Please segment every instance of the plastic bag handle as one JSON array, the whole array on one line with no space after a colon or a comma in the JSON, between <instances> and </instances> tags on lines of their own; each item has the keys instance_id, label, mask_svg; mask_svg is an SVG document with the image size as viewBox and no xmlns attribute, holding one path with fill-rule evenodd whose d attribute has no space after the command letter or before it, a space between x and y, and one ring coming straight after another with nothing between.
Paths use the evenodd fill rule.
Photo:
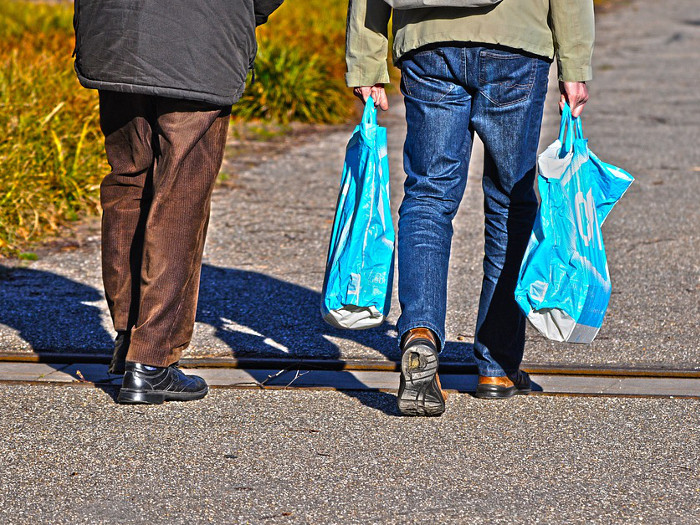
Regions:
<instances>
[{"instance_id":1,"label":"plastic bag handle","mask_svg":"<svg viewBox=\"0 0 700 525\"><path fill-rule=\"evenodd\" d=\"M570 107L566 102L562 111L560 127L559 140L562 145L562 149L566 152L570 152L574 139L584 139L581 117L573 117Z\"/></svg>"},{"instance_id":2,"label":"plastic bag handle","mask_svg":"<svg viewBox=\"0 0 700 525\"><path fill-rule=\"evenodd\" d=\"M365 125L373 125L377 123L377 112L373 98L369 96L366 102L362 118L362 123Z\"/></svg>"}]
</instances>

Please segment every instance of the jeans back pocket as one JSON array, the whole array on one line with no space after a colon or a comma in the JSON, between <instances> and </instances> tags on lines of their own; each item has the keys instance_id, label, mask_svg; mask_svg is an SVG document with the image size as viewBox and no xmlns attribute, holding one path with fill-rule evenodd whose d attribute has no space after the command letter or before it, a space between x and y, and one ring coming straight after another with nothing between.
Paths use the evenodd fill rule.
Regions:
<instances>
[{"instance_id":1,"label":"jeans back pocket","mask_svg":"<svg viewBox=\"0 0 700 525\"><path fill-rule=\"evenodd\" d=\"M538 59L513 52L490 49L479 52L479 91L492 102L499 106L507 106L519 103L528 99L534 84Z\"/></svg>"},{"instance_id":2,"label":"jeans back pocket","mask_svg":"<svg viewBox=\"0 0 700 525\"><path fill-rule=\"evenodd\" d=\"M447 58L440 49L430 49L428 50L420 51L402 60L400 64L401 70L401 89L403 94L427 102L441 102L455 87L455 81L450 73L447 62Z\"/></svg>"}]
</instances>

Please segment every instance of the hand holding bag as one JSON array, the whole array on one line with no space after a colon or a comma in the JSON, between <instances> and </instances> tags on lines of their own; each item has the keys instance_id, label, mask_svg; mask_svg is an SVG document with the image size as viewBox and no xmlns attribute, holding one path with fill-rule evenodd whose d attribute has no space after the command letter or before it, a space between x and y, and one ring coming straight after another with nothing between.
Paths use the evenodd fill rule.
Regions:
<instances>
[{"instance_id":1,"label":"hand holding bag","mask_svg":"<svg viewBox=\"0 0 700 525\"><path fill-rule=\"evenodd\" d=\"M611 283L602 235L601 227L615 203L619 200L633 181L632 177L624 170L603 162L589 150L583 134L580 118L574 118L567 104L562 113L559 138L538 157L538 185L541 201L531 237L523 260L515 293L516 300L535 328L546 337L553 340L580 343L591 343L602 325L611 293Z\"/></svg>"},{"instance_id":2,"label":"hand holding bag","mask_svg":"<svg viewBox=\"0 0 700 525\"><path fill-rule=\"evenodd\" d=\"M351 329L364 329L379 326L389 313L393 276L395 234L391 214L386 129L377 125L375 102L370 96L366 104L361 123L356 128L347 146L345 161L328 254L322 294L321 312L325 321L336 327Z\"/></svg>"}]
</instances>

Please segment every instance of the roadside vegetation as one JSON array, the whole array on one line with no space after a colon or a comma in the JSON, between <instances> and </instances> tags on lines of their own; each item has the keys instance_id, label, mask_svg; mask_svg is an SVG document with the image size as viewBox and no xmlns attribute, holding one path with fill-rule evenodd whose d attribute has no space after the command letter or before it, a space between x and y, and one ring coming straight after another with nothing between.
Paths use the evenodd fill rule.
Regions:
<instances>
[{"instance_id":1,"label":"roadside vegetation","mask_svg":"<svg viewBox=\"0 0 700 525\"><path fill-rule=\"evenodd\" d=\"M71 55L74 43L72 24L72 3L41 3L6 0L0 3L0 256L35 257L27 251L35 243L58 232L62 226L99 211L99 182L109 168L105 161L99 125L96 91L81 89L75 77ZM343 84L345 0L306 0L302 2L288 2L271 17L270 24L259 29L260 52L256 62L256 78L243 99L234 109L234 120L269 120L285 124L292 121L326 123L343 122L353 113L353 99Z\"/></svg>"},{"instance_id":2,"label":"roadside vegetation","mask_svg":"<svg viewBox=\"0 0 700 525\"><path fill-rule=\"evenodd\" d=\"M250 84L240 103L234 106L234 114L247 119L268 119L283 123L292 121L324 123L335 123L344 121L352 114L354 99L344 83L345 63L344 59L347 0L305 0L301 1L286 1L271 17L269 23L258 29L259 50L255 65L255 82Z\"/></svg>"},{"instance_id":3,"label":"roadside vegetation","mask_svg":"<svg viewBox=\"0 0 700 525\"><path fill-rule=\"evenodd\" d=\"M81 89L75 77L71 55L74 43L72 24L72 2L49 3L3 0L0 4L0 256L35 257L27 250L34 244L56 233L68 223L99 212L99 182L108 169L103 153L102 137L99 128L96 91ZM286 2L258 32L260 50L256 61L255 78L240 103L235 106L233 118L239 122L262 121L285 125L290 122L327 123L343 122L352 115L354 104L350 91L344 85L344 37L347 0L306 0Z\"/></svg>"},{"instance_id":4,"label":"roadside vegetation","mask_svg":"<svg viewBox=\"0 0 700 525\"><path fill-rule=\"evenodd\" d=\"M33 241L54 232L62 225L87 213L94 213L98 205L98 180L105 171L97 115L97 99L95 93L77 88L70 57L73 46L72 27L72 6L15 3L5 1L0 6L0 253L22 255L23 248Z\"/></svg>"}]
</instances>

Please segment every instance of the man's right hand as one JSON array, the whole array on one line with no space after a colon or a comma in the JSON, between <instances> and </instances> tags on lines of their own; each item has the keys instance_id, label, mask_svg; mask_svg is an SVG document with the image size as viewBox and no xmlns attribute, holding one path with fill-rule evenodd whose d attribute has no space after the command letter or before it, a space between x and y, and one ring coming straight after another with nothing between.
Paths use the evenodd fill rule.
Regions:
<instances>
[{"instance_id":1,"label":"man's right hand","mask_svg":"<svg viewBox=\"0 0 700 525\"><path fill-rule=\"evenodd\" d=\"M385 111L388 110L389 106L387 96L384 88L384 84L379 83L373 86L353 87L353 93L365 103L371 95L373 99L376 107L378 107Z\"/></svg>"},{"instance_id":2,"label":"man's right hand","mask_svg":"<svg viewBox=\"0 0 700 525\"><path fill-rule=\"evenodd\" d=\"M563 110L565 102L569 104L573 117L578 117L580 116L589 97L586 82L563 82L559 81L559 87L561 95L559 104L560 112Z\"/></svg>"}]
</instances>

